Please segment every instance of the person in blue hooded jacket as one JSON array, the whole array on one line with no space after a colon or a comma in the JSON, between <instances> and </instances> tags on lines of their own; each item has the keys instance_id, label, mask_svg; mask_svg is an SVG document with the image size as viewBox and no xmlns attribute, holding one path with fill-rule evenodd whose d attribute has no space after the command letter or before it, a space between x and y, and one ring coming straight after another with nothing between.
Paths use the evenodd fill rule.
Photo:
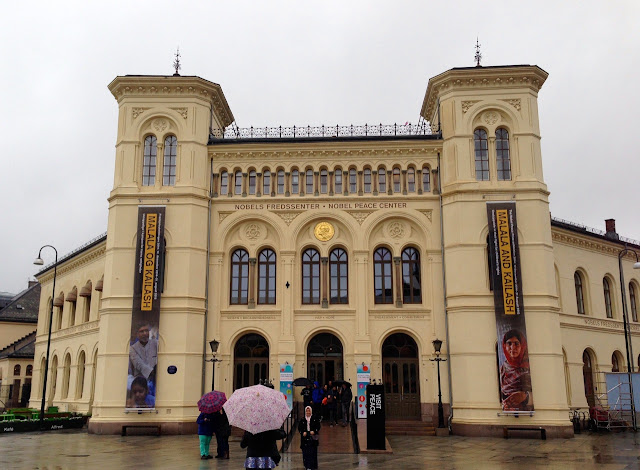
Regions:
<instances>
[{"instance_id":1,"label":"person in blue hooded jacket","mask_svg":"<svg viewBox=\"0 0 640 470\"><path fill-rule=\"evenodd\" d=\"M319 383L315 380L314 387L312 393L312 402L313 414L320 416L321 412L321 408L322 402L324 395L322 388L320 388Z\"/></svg>"}]
</instances>

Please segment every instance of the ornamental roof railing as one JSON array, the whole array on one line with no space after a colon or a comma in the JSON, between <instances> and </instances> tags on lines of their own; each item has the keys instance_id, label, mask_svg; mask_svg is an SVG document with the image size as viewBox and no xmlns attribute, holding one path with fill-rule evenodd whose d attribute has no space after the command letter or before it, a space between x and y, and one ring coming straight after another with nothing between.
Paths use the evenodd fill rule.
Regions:
<instances>
[{"instance_id":1,"label":"ornamental roof railing","mask_svg":"<svg viewBox=\"0 0 640 470\"><path fill-rule=\"evenodd\" d=\"M601 236L602 237L607 236L605 231L590 227L563 219L551 216L551 221L556 223L558 225L563 225L567 226L572 229L592 234ZM640 246L640 241L626 237L618 235L618 239L608 239L612 241L616 241L637 246Z\"/></svg>"},{"instance_id":2,"label":"ornamental roof railing","mask_svg":"<svg viewBox=\"0 0 640 470\"><path fill-rule=\"evenodd\" d=\"M231 140L274 139L320 139L384 137L420 137L431 136L435 138L441 138L440 130L435 126L430 125L427 121L422 120L417 124L408 123L402 124L379 124L320 126L289 126L267 127L255 127L241 128L234 125L228 126L224 131L217 129L211 129L210 141Z\"/></svg>"},{"instance_id":3,"label":"ornamental roof railing","mask_svg":"<svg viewBox=\"0 0 640 470\"><path fill-rule=\"evenodd\" d=\"M58 258L57 266L79 253L105 240L107 236L107 232L106 232L96 237L95 237L87 242ZM35 277L51 269L56 265L55 261L46 265L35 274Z\"/></svg>"}]
</instances>

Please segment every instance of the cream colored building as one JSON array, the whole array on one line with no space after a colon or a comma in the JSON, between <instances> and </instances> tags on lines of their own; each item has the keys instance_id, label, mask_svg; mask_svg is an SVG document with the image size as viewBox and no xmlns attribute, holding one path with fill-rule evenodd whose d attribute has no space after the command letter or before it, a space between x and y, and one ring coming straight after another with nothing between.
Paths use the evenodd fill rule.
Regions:
<instances>
[{"instance_id":1,"label":"cream colored building","mask_svg":"<svg viewBox=\"0 0 640 470\"><path fill-rule=\"evenodd\" d=\"M209 340L219 340L214 387L226 392L264 380L279 381L279 364L293 364L295 376L356 380L356 365L370 364L372 377L386 382L387 416L437 421L438 387L432 340L443 339L442 387L446 415L454 433L472 435L497 434L505 424L543 425L551 436L573 436L568 409L587 407L583 369L597 385L597 371L611 371L614 353L624 368L620 286L616 261L622 242L549 217L548 191L543 178L537 97L548 74L536 66L454 68L429 80L419 126L238 129L220 86L195 76L119 76L108 86L119 106L113 190L110 195L107 235L63 258L58 264L47 402L76 411L91 411L90 433L119 433L123 423L161 423L164 432L192 432L198 397L212 386ZM517 204L519 244L535 414L517 417L501 415L496 358L496 324L488 271L486 202L511 201ZM125 413L138 212L139 206L166 206L165 259L158 340L156 406L153 413ZM35 364L32 407L41 399L53 270L49 267L37 274L42 286ZM624 259L626 294L636 312L640 275L629 257ZM631 324L634 351L640 352L638 313ZM610 319L604 302L603 279L609 281ZM577 288L585 311L578 313ZM592 368L582 363L585 350ZM480 139L487 151L476 151Z\"/></svg>"}]
</instances>

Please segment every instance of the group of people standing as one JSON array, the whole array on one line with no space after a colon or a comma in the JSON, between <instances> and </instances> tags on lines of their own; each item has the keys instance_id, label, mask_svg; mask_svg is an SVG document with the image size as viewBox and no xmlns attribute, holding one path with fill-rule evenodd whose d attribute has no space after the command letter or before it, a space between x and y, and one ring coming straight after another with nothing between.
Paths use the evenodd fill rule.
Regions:
<instances>
[{"instance_id":1,"label":"group of people standing","mask_svg":"<svg viewBox=\"0 0 640 470\"><path fill-rule=\"evenodd\" d=\"M313 414L329 422L330 426L337 424L339 419L344 427L350 422L349 410L350 404L353 399L353 395L350 387L344 382L339 386L330 381L322 387L321 387L317 381L313 383L313 386L308 386L303 389L301 393L305 408L308 406L312 407Z\"/></svg>"},{"instance_id":2,"label":"group of people standing","mask_svg":"<svg viewBox=\"0 0 640 470\"><path fill-rule=\"evenodd\" d=\"M200 413L197 419L201 459L205 460L214 458L209 452L210 443L214 434L216 435L217 447L217 452L215 458L221 459L229 459L229 446L228 441L231 431L230 425L224 409L214 413Z\"/></svg>"}]
</instances>

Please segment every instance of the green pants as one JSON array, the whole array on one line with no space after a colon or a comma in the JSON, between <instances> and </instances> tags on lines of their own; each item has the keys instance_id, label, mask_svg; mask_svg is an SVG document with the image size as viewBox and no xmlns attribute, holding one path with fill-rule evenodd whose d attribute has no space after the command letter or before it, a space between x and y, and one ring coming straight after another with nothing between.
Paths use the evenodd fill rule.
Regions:
<instances>
[{"instance_id":1,"label":"green pants","mask_svg":"<svg viewBox=\"0 0 640 470\"><path fill-rule=\"evenodd\" d=\"M210 443L212 439L212 436L200 435L199 436L200 448L200 452L201 456L205 456L209 455L209 451Z\"/></svg>"}]
</instances>

